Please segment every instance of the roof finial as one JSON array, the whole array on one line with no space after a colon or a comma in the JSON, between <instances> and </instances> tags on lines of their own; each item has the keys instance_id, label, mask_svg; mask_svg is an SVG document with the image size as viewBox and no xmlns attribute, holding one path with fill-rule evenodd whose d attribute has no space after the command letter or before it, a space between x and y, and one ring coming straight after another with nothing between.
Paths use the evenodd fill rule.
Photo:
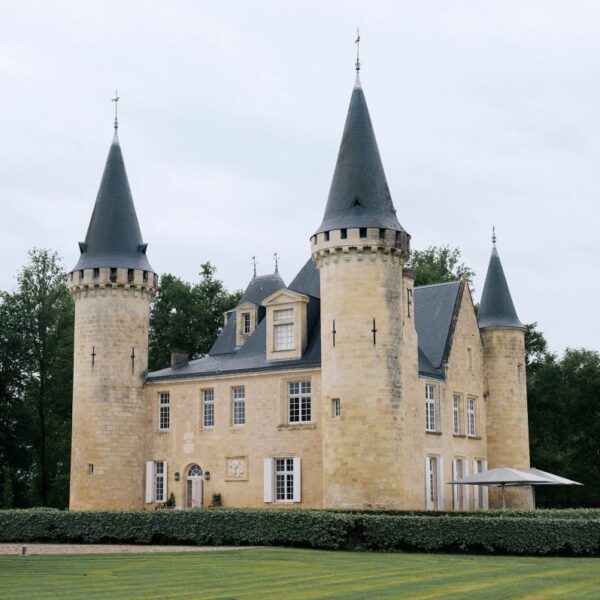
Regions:
<instances>
[{"instance_id":1,"label":"roof finial","mask_svg":"<svg viewBox=\"0 0 600 600\"><path fill-rule=\"evenodd\" d=\"M115 90L115 97L110 100L115 103L115 110L114 129L117 130L118 128L118 102L120 98L119 98L117 90Z\"/></svg>"},{"instance_id":2,"label":"roof finial","mask_svg":"<svg viewBox=\"0 0 600 600\"><path fill-rule=\"evenodd\" d=\"M495 224L493 227L492 234L492 238L493 246L496 247L496 241L497 239L495 229Z\"/></svg>"},{"instance_id":3,"label":"roof finial","mask_svg":"<svg viewBox=\"0 0 600 600\"><path fill-rule=\"evenodd\" d=\"M357 26L357 36L355 41L356 47L356 58L355 69L357 72L357 76L360 69L360 59L359 55L360 39L359 29Z\"/></svg>"},{"instance_id":4,"label":"roof finial","mask_svg":"<svg viewBox=\"0 0 600 600\"><path fill-rule=\"evenodd\" d=\"M279 257L277 252L276 251L273 255L273 259L275 264L275 273L278 273L278 269Z\"/></svg>"},{"instance_id":5,"label":"roof finial","mask_svg":"<svg viewBox=\"0 0 600 600\"><path fill-rule=\"evenodd\" d=\"M253 256L252 259L251 263L253 266L253 278L256 278L257 274L257 264L258 264L255 256Z\"/></svg>"}]
</instances>

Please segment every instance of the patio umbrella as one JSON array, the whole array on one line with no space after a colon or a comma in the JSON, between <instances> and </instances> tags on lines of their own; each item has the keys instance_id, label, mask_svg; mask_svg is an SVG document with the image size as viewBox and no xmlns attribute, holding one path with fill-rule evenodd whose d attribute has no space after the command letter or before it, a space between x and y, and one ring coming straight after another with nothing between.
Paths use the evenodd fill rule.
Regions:
<instances>
[{"instance_id":1,"label":"patio umbrella","mask_svg":"<svg viewBox=\"0 0 600 600\"><path fill-rule=\"evenodd\" d=\"M546 472L532 467L528 472L537 476L542 477L548 480L546 484L541 483L537 485L576 485L581 486L581 483Z\"/></svg>"},{"instance_id":2,"label":"patio umbrella","mask_svg":"<svg viewBox=\"0 0 600 600\"><path fill-rule=\"evenodd\" d=\"M505 508L505 490L506 486L520 486L547 485L551 484L551 480L542 476L506 467L498 467L493 469L448 482L450 485L475 485L498 486L502 488L502 500L503 508Z\"/></svg>"}]
</instances>

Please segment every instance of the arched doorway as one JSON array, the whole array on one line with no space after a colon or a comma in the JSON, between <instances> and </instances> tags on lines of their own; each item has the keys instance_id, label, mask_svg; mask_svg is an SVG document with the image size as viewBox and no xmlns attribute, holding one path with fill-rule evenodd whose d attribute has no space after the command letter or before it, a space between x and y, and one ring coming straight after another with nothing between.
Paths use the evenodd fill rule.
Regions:
<instances>
[{"instance_id":1,"label":"arched doorway","mask_svg":"<svg viewBox=\"0 0 600 600\"><path fill-rule=\"evenodd\" d=\"M186 508L194 508L203 506L203 476L201 468L198 464L193 464L187 469L186 480Z\"/></svg>"}]
</instances>

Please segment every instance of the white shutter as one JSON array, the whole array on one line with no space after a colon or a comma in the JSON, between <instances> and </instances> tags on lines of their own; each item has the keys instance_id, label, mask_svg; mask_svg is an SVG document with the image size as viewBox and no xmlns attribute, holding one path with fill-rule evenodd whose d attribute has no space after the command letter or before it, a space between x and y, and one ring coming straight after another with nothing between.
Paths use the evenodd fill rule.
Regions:
<instances>
[{"instance_id":1,"label":"white shutter","mask_svg":"<svg viewBox=\"0 0 600 600\"><path fill-rule=\"evenodd\" d=\"M426 510L433 510L433 505L431 501L431 482L430 463L430 459L427 455L425 458L425 506Z\"/></svg>"},{"instance_id":2,"label":"white shutter","mask_svg":"<svg viewBox=\"0 0 600 600\"><path fill-rule=\"evenodd\" d=\"M163 500L165 502L169 499L168 493L168 476L167 465L167 461L163 461L164 482L163 491L164 495Z\"/></svg>"},{"instance_id":3,"label":"white shutter","mask_svg":"<svg viewBox=\"0 0 600 600\"><path fill-rule=\"evenodd\" d=\"M478 510L480 508L479 503L479 490L480 486L476 485L473 488L473 506L474 510ZM476 459L474 459L472 464L473 470L473 474L478 474L478 464Z\"/></svg>"},{"instance_id":4,"label":"white shutter","mask_svg":"<svg viewBox=\"0 0 600 600\"><path fill-rule=\"evenodd\" d=\"M444 510L445 506L445 501L444 494L445 488L444 475L443 458L440 456L438 460L439 464L438 479L438 497L439 501L438 502L439 506L437 507L441 510Z\"/></svg>"},{"instance_id":5,"label":"white shutter","mask_svg":"<svg viewBox=\"0 0 600 600\"><path fill-rule=\"evenodd\" d=\"M453 507L454 511L459 510L458 503L458 489L457 485L453 484L452 486L453 500ZM452 479L453 481L457 479L457 459L453 457L452 462Z\"/></svg>"},{"instance_id":6,"label":"white shutter","mask_svg":"<svg viewBox=\"0 0 600 600\"><path fill-rule=\"evenodd\" d=\"M301 459L298 457L293 457L293 502L301 502Z\"/></svg>"},{"instance_id":7,"label":"white shutter","mask_svg":"<svg viewBox=\"0 0 600 600\"><path fill-rule=\"evenodd\" d=\"M273 502L273 458L265 458L264 461L264 502L269 503Z\"/></svg>"},{"instance_id":8,"label":"white shutter","mask_svg":"<svg viewBox=\"0 0 600 600\"><path fill-rule=\"evenodd\" d=\"M488 486L482 486L482 494L483 498L482 507L485 511L489 509L489 491ZM487 471L488 469L488 463L487 461L483 461L483 472Z\"/></svg>"},{"instance_id":9,"label":"white shutter","mask_svg":"<svg viewBox=\"0 0 600 600\"><path fill-rule=\"evenodd\" d=\"M469 485L463 485L463 494L464 504L463 508L468 511L470 509L469 494ZM467 459L463 459L463 463L464 475L466 478L469 474L469 468Z\"/></svg>"},{"instance_id":10,"label":"white shutter","mask_svg":"<svg viewBox=\"0 0 600 600\"><path fill-rule=\"evenodd\" d=\"M154 499L154 461L147 461L146 464L145 499L146 503L152 503Z\"/></svg>"}]
</instances>

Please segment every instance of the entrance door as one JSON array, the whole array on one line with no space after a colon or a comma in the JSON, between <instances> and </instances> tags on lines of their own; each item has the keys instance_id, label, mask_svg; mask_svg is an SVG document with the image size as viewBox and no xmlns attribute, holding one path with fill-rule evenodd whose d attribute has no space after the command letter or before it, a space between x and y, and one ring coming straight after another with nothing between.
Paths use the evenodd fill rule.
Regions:
<instances>
[{"instance_id":1,"label":"entrance door","mask_svg":"<svg viewBox=\"0 0 600 600\"><path fill-rule=\"evenodd\" d=\"M203 507L203 482L202 471L198 464L194 464L189 469L187 474L186 491L186 507L190 508Z\"/></svg>"}]
</instances>

